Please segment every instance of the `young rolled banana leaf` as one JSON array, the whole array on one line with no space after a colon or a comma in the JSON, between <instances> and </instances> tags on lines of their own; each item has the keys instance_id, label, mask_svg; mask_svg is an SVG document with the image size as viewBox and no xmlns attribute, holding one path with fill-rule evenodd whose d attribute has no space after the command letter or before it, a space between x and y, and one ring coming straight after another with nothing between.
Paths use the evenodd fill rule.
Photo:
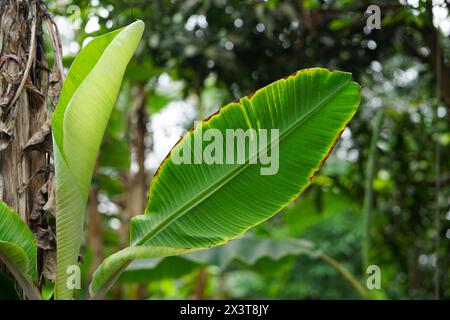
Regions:
<instances>
[{"instance_id":1,"label":"young rolled banana leaf","mask_svg":"<svg viewBox=\"0 0 450 320\"><path fill-rule=\"evenodd\" d=\"M73 295L73 289L67 282L69 275L68 268L77 265L80 245L83 234L83 227L86 204L97 153L107 124L119 91L126 67L137 47L143 33L144 25L142 21L137 21L126 27L96 38L87 44L73 62L63 87L58 105L52 117L52 126L54 143L56 178L56 218L57 240L57 270L55 292L55 299L71 299Z\"/></svg>"},{"instance_id":2,"label":"young rolled banana leaf","mask_svg":"<svg viewBox=\"0 0 450 320\"><path fill-rule=\"evenodd\" d=\"M132 221L130 246L107 258L95 272L90 288L93 298L102 298L131 260L168 256L218 246L240 235L250 228L270 218L298 196L306 188L329 154L344 129L355 113L360 103L360 86L352 81L350 73L314 68L300 71L267 86L246 97L227 105L186 134L171 151L159 168L152 182L149 193L149 202L144 215L135 217ZM266 147L255 153L245 153L245 161L226 164L201 162L202 152L211 144L201 136L208 129L215 129L222 136L226 136L227 129L255 129L258 134L266 130L278 130L278 139L268 138ZM255 161L255 156L279 154L279 162L270 173L267 162ZM180 163L180 154L191 156L194 164ZM257 139L257 134L251 134L248 140ZM198 140L203 148L194 148Z\"/></svg>"},{"instance_id":3,"label":"young rolled banana leaf","mask_svg":"<svg viewBox=\"0 0 450 320\"><path fill-rule=\"evenodd\" d=\"M14 277L24 291L28 299L40 299L40 295L33 283L37 283L36 256L36 248L35 237L26 224L22 221L17 213L3 202L0 200L0 261Z\"/></svg>"}]
</instances>

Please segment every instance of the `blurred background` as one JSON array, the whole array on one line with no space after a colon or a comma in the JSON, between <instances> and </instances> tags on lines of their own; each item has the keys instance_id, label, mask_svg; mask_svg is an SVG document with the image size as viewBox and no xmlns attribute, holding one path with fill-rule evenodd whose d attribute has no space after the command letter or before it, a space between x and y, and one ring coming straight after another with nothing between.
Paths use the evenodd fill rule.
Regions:
<instances>
[{"instance_id":1,"label":"blurred background","mask_svg":"<svg viewBox=\"0 0 450 320\"><path fill-rule=\"evenodd\" d=\"M443 0L358 1L354 0L244 0L240 1L226 0L128 0L47 0L47 7L53 15L61 33L65 67L69 68L75 56L92 38L140 19L146 23L144 38L127 71L119 98L103 142L90 193L82 264L85 288L93 271L104 258L127 244L129 218L144 212L149 184L159 164L185 130L229 102L300 69L312 67L323 67L352 72L354 80L363 84L363 100L360 109L310 188L280 214L249 232L250 242L236 244L229 250L216 250L208 256L140 261L131 265L108 297L124 299L219 299L359 299L362 295L341 269L345 270L366 289L367 265L377 265L381 272L381 289L368 291L371 297L387 299L417 299L450 298L450 84L450 2ZM380 29L367 28L369 5L378 5L381 19ZM2 297L15 298L14 288L2 277ZM82 299L88 294L85 290L78 293ZM291 239L302 239L296 246Z\"/></svg>"}]
</instances>

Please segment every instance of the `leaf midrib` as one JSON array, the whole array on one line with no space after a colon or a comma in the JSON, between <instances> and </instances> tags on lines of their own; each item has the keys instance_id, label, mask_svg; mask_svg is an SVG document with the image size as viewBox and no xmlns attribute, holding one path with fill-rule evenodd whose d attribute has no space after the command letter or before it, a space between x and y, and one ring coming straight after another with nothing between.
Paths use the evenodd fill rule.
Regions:
<instances>
[{"instance_id":1,"label":"leaf midrib","mask_svg":"<svg viewBox=\"0 0 450 320\"><path fill-rule=\"evenodd\" d=\"M246 161L246 163L231 170L225 175L204 191L199 194L180 208L176 210L165 219L154 227L141 239L134 245L143 245L149 240L153 238L162 231L170 224L190 210L204 201L232 179L242 172L251 164L253 157ZM318 112L349 85L351 81L347 80L328 95L308 112L302 116L284 131L279 135L279 142L280 142L293 131L294 131ZM272 143L269 144L271 145L266 147L267 151L270 150ZM262 151L258 151L254 156L256 156Z\"/></svg>"}]
</instances>

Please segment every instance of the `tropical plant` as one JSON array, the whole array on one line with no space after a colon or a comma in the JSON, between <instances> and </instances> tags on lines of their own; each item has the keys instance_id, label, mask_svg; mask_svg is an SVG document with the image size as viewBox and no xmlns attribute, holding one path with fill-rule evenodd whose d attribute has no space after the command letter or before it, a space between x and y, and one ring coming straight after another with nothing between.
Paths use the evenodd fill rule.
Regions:
<instances>
[{"instance_id":1,"label":"tropical plant","mask_svg":"<svg viewBox=\"0 0 450 320\"><path fill-rule=\"evenodd\" d=\"M189 253L221 245L239 236L249 229L273 216L304 191L324 162L359 106L360 98L360 86L350 80L352 74L318 68L299 71L223 107L216 113L199 124L179 141L159 167L149 190L149 201L144 214L133 218L130 230L130 245L105 259L95 272L89 288L93 299L102 299L121 274L133 260L164 257ZM107 123L117 97L126 67L138 45L144 28L143 22L137 21L126 27L94 39L83 49L71 66L52 120L56 175L57 272L54 295L56 299L72 299L73 291L68 284L70 267L76 265L83 233L84 215L97 152ZM245 154L245 161L232 164L177 164L174 155L188 151L193 158L202 156L190 144L201 141L202 150L209 144L202 139L202 131L213 128L225 137L227 129L279 130L279 140L272 136L264 148ZM28 256L28 269L23 251L33 254L32 239L28 236L27 244L7 242L0 250L22 271L31 270L32 259ZM256 156L273 152L279 148L279 171L273 175L261 175L262 164L253 164ZM2 210L1 215L10 214L8 210Z\"/></svg>"},{"instance_id":2,"label":"tropical plant","mask_svg":"<svg viewBox=\"0 0 450 320\"><path fill-rule=\"evenodd\" d=\"M311 242L301 239L277 239L257 237L244 237L229 242L227 245L181 255L163 258L148 259L144 259L133 261L121 275L121 281L133 281L147 279L153 280L159 277L166 277L170 278L191 272L193 268L186 268L185 266L190 264L196 268L210 265L218 267L221 270L226 270L229 266L235 262L241 263L247 266L253 266L265 258L276 261L288 256L299 256L304 254L314 258L320 256L321 252ZM177 265L184 266L178 271Z\"/></svg>"},{"instance_id":3,"label":"tropical plant","mask_svg":"<svg viewBox=\"0 0 450 320\"><path fill-rule=\"evenodd\" d=\"M91 179L102 137L119 91L122 79L128 63L137 47L144 28L143 22L137 21L129 26L96 38L85 47L73 63L63 87L58 105L52 118L52 124L55 154L56 186L56 207L57 217L56 221L58 250L57 251L57 271L55 291L55 297L59 299L72 298L72 291L67 286L67 268L77 263L82 236L84 218Z\"/></svg>"},{"instance_id":4,"label":"tropical plant","mask_svg":"<svg viewBox=\"0 0 450 320\"><path fill-rule=\"evenodd\" d=\"M35 285L37 279L36 260L36 248L35 239L33 234L28 227L20 218L17 212L16 212L2 201L0 201L0 262L5 266L7 271L14 277L25 296L31 299L41 299L39 291Z\"/></svg>"},{"instance_id":5,"label":"tropical plant","mask_svg":"<svg viewBox=\"0 0 450 320\"><path fill-rule=\"evenodd\" d=\"M226 245L213 248L208 250L198 251L187 254L162 258L148 259L144 259L133 261L121 275L119 279L120 282L141 282L145 283L168 278L177 278L190 273L194 270L210 266L217 267L221 272L225 272L229 267L235 263L249 267L253 267L266 260L277 261L287 257L296 257L304 255L312 259L316 259L320 260L334 268L355 290L363 299L368 297L367 291L362 286L341 264L324 253L315 246L312 242L301 239L288 238L278 239L255 237L244 237L232 241Z\"/></svg>"}]
</instances>

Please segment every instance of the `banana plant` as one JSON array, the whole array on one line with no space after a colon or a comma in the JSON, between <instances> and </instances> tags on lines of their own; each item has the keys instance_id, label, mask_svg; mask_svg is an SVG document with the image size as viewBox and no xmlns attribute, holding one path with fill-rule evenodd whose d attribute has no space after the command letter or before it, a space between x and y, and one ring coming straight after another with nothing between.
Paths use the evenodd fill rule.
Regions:
<instances>
[{"instance_id":1,"label":"banana plant","mask_svg":"<svg viewBox=\"0 0 450 320\"><path fill-rule=\"evenodd\" d=\"M323 164L340 135L356 111L360 101L360 86L352 81L349 73L314 68L300 71L267 86L222 108L216 113L199 124L179 141L160 166L152 181L149 192L149 201L144 215L133 218L130 233L130 246L106 258L94 274L89 290L93 298L103 298L107 292L130 262L136 259L164 257L206 249L223 244L239 236L247 230L271 217L300 195ZM225 137L226 129L279 129L279 140L269 142L267 149L279 148L279 169L276 175L261 175L261 165L252 163L252 155L247 155L243 163L230 165L216 164L179 164L177 159L182 152L190 151L194 159L198 159L200 155L190 148L192 142L201 141L202 132L209 129L216 129Z\"/></svg>"},{"instance_id":2,"label":"banana plant","mask_svg":"<svg viewBox=\"0 0 450 320\"><path fill-rule=\"evenodd\" d=\"M71 299L74 291L67 286L68 274L67 269L77 264L80 245L82 239L84 218L89 190L97 153L107 124L120 88L127 65L137 47L143 33L144 25L140 20L126 27L104 35L97 38L88 43L73 62L63 87L59 102L52 118L52 125L54 145L56 181L56 201L57 259L57 269L55 291L55 299Z\"/></svg>"},{"instance_id":3,"label":"banana plant","mask_svg":"<svg viewBox=\"0 0 450 320\"><path fill-rule=\"evenodd\" d=\"M52 127L56 181L57 272L54 293L55 299L71 299L74 291L67 286L68 270L71 266L76 266L83 234L84 218L88 194L97 153L107 124L120 88L127 65L135 51L143 33L144 25L143 21L137 21L128 26L96 38L87 44L73 62L63 87L58 105L52 117ZM41 299L39 291L36 287L37 278L36 267L36 246L33 234L15 212L4 203L0 201L0 259L29 299Z\"/></svg>"},{"instance_id":4,"label":"banana plant","mask_svg":"<svg viewBox=\"0 0 450 320\"><path fill-rule=\"evenodd\" d=\"M5 267L8 273L13 276L26 298L37 300L42 299L39 291L35 284L37 281L36 258L36 245L34 235L28 227L20 218L18 213L8 206L2 201L0 201L0 261Z\"/></svg>"},{"instance_id":5,"label":"banana plant","mask_svg":"<svg viewBox=\"0 0 450 320\"><path fill-rule=\"evenodd\" d=\"M158 258L189 253L222 245L273 216L301 194L309 184L328 156L346 126L356 112L360 102L360 86L351 81L351 73L314 68L298 71L223 107L215 114L204 120L180 139L159 167L151 183L147 208L144 213L131 221L129 246L106 258L94 273L89 289L92 299L102 299L129 264L136 259ZM70 267L76 266L82 239L85 209L97 152L106 126L118 94L126 67L138 45L144 29L143 22L137 21L128 26L94 39L85 46L74 61L66 78L58 105L52 118L56 179L57 270L54 299L73 299L73 291L68 284ZM264 130L269 130L271 135L262 148L249 151L238 161L227 163L209 163L201 161L202 156L192 144L203 150L209 145L203 138L203 132L210 129L219 135L226 136L228 130L240 130L251 133L247 138L251 141ZM279 154L279 162L275 171L267 174L267 163L254 161L259 157ZM194 159L194 163L179 162L180 155ZM229 150L226 145L215 150L225 153ZM0 247L1 252L7 251Z\"/></svg>"},{"instance_id":6,"label":"banana plant","mask_svg":"<svg viewBox=\"0 0 450 320\"><path fill-rule=\"evenodd\" d=\"M177 278L190 273L195 269L207 266L214 266L224 271L232 264L236 262L248 266L253 266L265 258L273 261L277 261L289 256L295 256L306 255L312 258L317 258L322 254L311 242L301 239L277 239L257 237L244 237L231 241L226 245L213 248L208 250L198 251L182 255L161 258L134 260L119 277L119 282L146 282L159 280L169 278Z\"/></svg>"},{"instance_id":7,"label":"banana plant","mask_svg":"<svg viewBox=\"0 0 450 320\"><path fill-rule=\"evenodd\" d=\"M182 276L190 273L197 269L209 266L214 266L222 272L226 271L231 264L238 263L246 267L253 267L263 260L278 261L286 257L298 257L304 255L311 259L318 260L331 266L355 291L360 297L364 299L369 297L369 293L352 274L341 264L324 253L316 247L314 243L306 240L289 238L281 239L277 239L257 237L243 237L232 241L226 245L213 248L208 250L198 251L187 254L162 258L134 260L119 277L119 282L142 282L146 283L157 280L178 278Z\"/></svg>"}]
</instances>

